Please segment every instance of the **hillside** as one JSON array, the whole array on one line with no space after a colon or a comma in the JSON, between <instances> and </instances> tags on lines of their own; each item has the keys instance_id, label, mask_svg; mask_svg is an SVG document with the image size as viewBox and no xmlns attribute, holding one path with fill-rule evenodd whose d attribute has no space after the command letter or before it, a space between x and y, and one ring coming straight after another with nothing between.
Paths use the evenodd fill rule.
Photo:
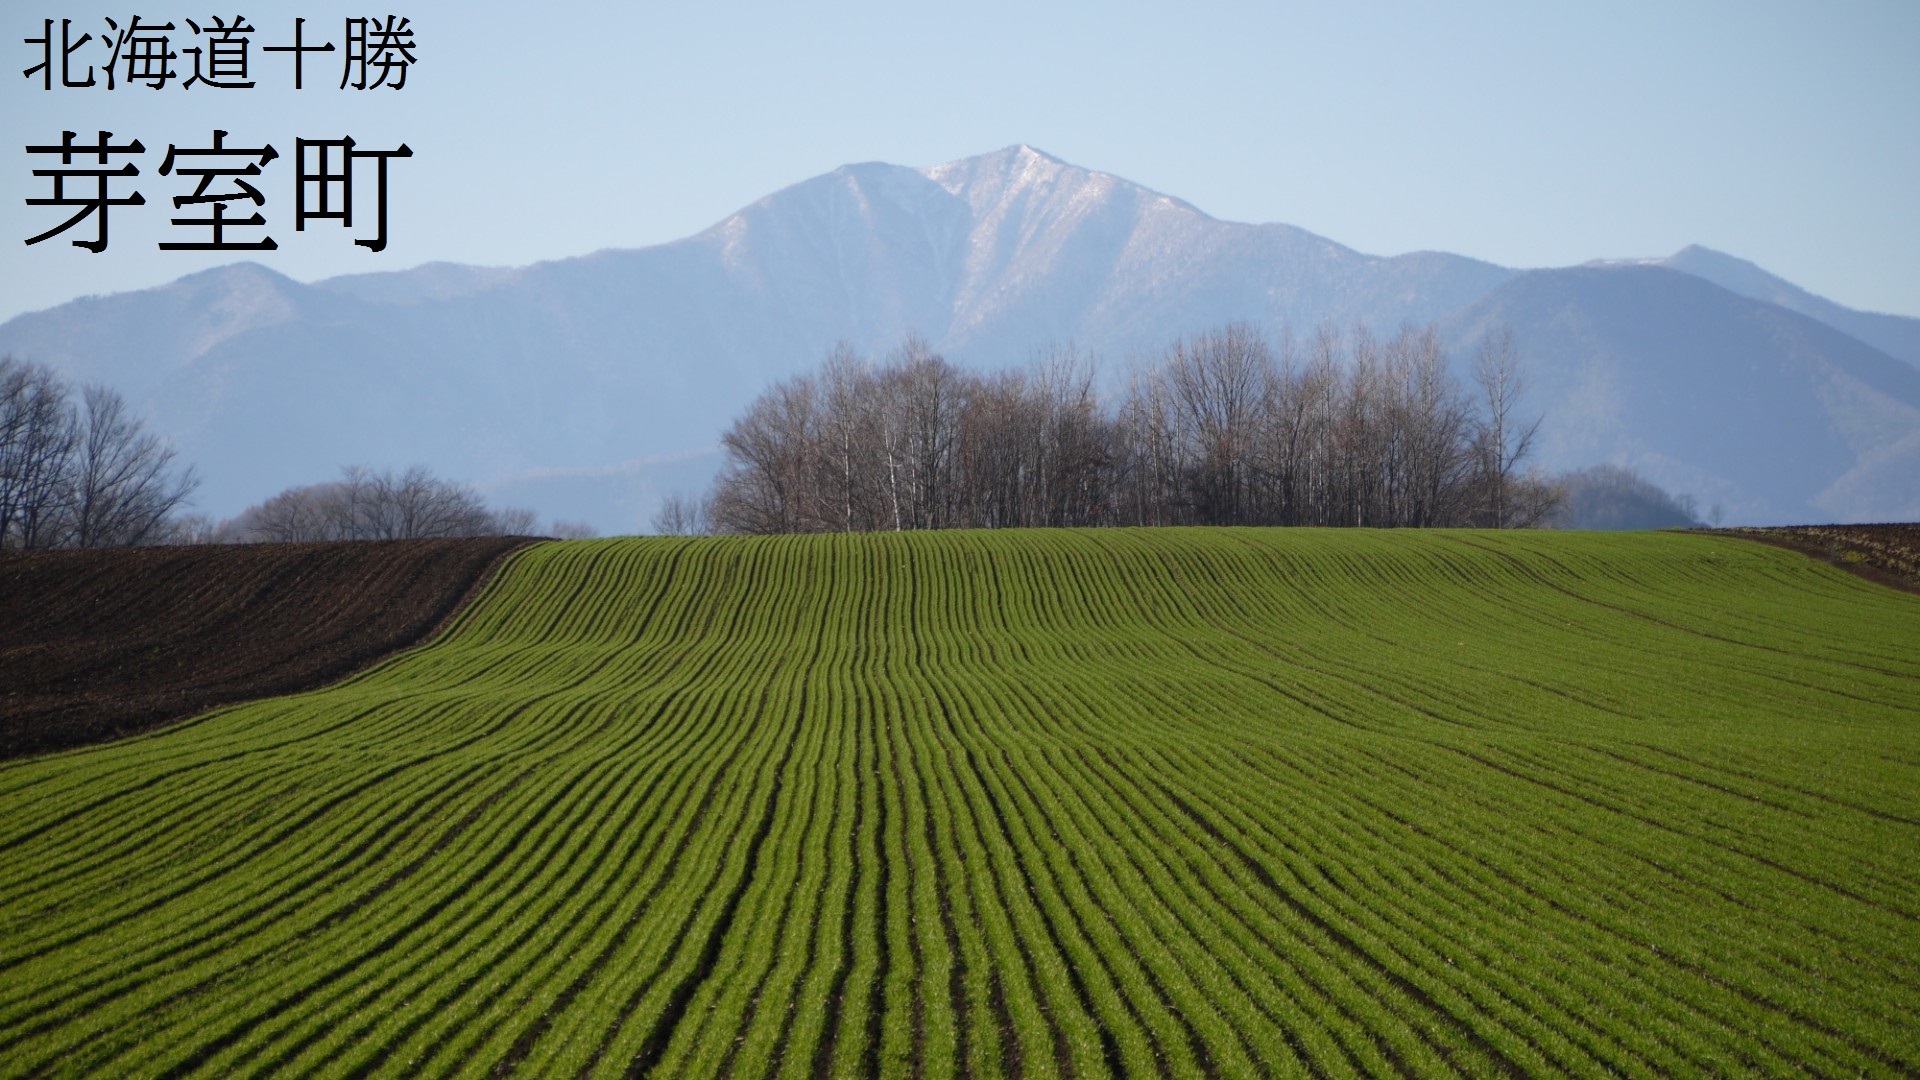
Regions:
<instances>
[{"instance_id":1,"label":"hillside","mask_svg":"<svg viewBox=\"0 0 1920 1080\"><path fill-rule=\"evenodd\" d=\"M458 607L503 555L526 540L494 537L480 539L0 552L0 759L123 737L229 702L301 690L324 684L422 639Z\"/></svg>"},{"instance_id":2,"label":"hillside","mask_svg":"<svg viewBox=\"0 0 1920 1080\"><path fill-rule=\"evenodd\" d=\"M133 742L0 765L0 1059L7 1074L866 1075L1913 1074L1920 1066L1920 600L1777 548L1711 535L1219 530L1042 531L563 542L520 550L436 643L325 690L226 708Z\"/></svg>"},{"instance_id":3,"label":"hillside","mask_svg":"<svg viewBox=\"0 0 1920 1080\"><path fill-rule=\"evenodd\" d=\"M1547 410L1538 448L1542 461L1624 463L1669 492L1692 494L1703 512L1718 504L1730 523L1920 520L1920 371L1806 315L1732 293L1701 278L1662 266L1624 265L1532 271L1505 283L1448 320L1461 357L1489 330L1506 326L1525 344L1530 386L1527 408Z\"/></svg>"},{"instance_id":4,"label":"hillside","mask_svg":"<svg viewBox=\"0 0 1920 1080\"><path fill-rule=\"evenodd\" d=\"M1895 358L1920 368L1920 319L1853 310L1813 294L1766 271L1752 263L1696 244L1655 263L1703 278L1741 296L1764 301L1819 320Z\"/></svg>"}]
</instances>

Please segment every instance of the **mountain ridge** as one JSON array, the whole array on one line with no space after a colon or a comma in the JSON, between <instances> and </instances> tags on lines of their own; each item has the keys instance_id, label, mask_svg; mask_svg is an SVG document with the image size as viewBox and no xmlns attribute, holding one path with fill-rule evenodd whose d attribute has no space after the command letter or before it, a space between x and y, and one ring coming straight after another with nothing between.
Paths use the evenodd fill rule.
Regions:
<instances>
[{"instance_id":1,"label":"mountain ridge","mask_svg":"<svg viewBox=\"0 0 1920 1080\"><path fill-rule=\"evenodd\" d=\"M202 507L220 516L356 461L387 467L418 462L554 516L589 519L605 532L634 531L668 492L704 486L719 434L765 384L814 367L839 340L877 357L914 332L961 364L1015 366L1049 342L1069 342L1116 363L1155 355L1173 340L1237 320L1271 333L1358 324L1388 334L1404 323L1442 323L1458 363L1471 355L1486 320L1471 313L1510 286L1520 289L1494 304L1528 327L1540 391L1526 405L1566 428L1598 422L1569 372L1598 370L1580 342L1622 349L1633 316L1592 279L1582 299L1514 283L1577 268L1522 271L1439 251L1370 256L1292 225L1224 222L1173 196L1020 145L919 169L877 162L848 165L782 188L682 240L501 268L446 263L299 283L255 263L228 264L145 291L82 299L0 323L0 349L121 389L207 478ZM1920 320L1847 310L1718 251L1691 246L1667 258L1636 261L1674 275L1645 295L1675 326L1637 338L1641 358L1610 377L1681 385L1691 361L1677 344L1721 336L1749 343L1781 414L1794 416L1829 473L1787 484L1700 462L1690 440L1621 425L1612 438L1570 436L1540 461L1555 468L1640 461L1658 484L1721 500L1756 522L1920 510L1920 495L1880 498L1920 441L1902 378L1859 349L1920 372ZM1719 331L1692 328L1655 298L1686 294L1713 311ZM1840 335L1830 338L1769 314L1790 311ZM1820 400L1818 411L1784 404L1790 395ZM1684 282L1757 306L1730 305Z\"/></svg>"},{"instance_id":2,"label":"mountain ridge","mask_svg":"<svg viewBox=\"0 0 1920 1080\"><path fill-rule=\"evenodd\" d=\"M1530 271L1469 306L1443 326L1459 357L1495 326L1510 328L1530 361L1529 376L1542 397L1562 404L1541 432L1540 452L1551 461L1602 458L1660 478L1661 485L1696 496L1703 510L1719 504L1735 521L1766 515L1769 507L1749 493L1785 484L1800 492L1801 512L1889 518L1913 515L1920 490L1896 482L1905 461L1920 475L1920 458L1894 448L1920 428L1920 371L1810 316L1737 294L1673 267L1648 263L1599 265ZM1870 468L1880 490L1855 490L1850 508L1839 485L1862 486L1863 459L1883 450L1885 460ZM1789 454L1778 445L1787 432L1795 437Z\"/></svg>"}]
</instances>

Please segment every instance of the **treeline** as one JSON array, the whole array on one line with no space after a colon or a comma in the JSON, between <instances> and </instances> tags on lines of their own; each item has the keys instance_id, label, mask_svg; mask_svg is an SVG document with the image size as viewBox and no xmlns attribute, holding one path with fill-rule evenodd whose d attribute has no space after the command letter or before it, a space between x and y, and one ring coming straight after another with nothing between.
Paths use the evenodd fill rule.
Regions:
<instances>
[{"instance_id":1,"label":"treeline","mask_svg":"<svg viewBox=\"0 0 1920 1080\"><path fill-rule=\"evenodd\" d=\"M1611 530L1701 527L1722 517L1721 507L1713 506L1703 517L1691 495L1674 495L1656 486L1628 467L1605 464L1564 473L1557 480L1563 492L1563 502L1553 515L1552 524L1558 528Z\"/></svg>"},{"instance_id":2,"label":"treeline","mask_svg":"<svg viewBox=\"0 0 1920 1080\"><path fill-rule=\"evenodd\" d=\"M492 509L472 487L432 475L426 468L417 465L399 473L352 465L343 469L340 480L289 488L212 529L211 542L280 542L326 540L377 540L534 534L538 518L533 510L518 508Z\"/></svg>"},{"instance_id":3,"label":"treeline","mask_svg":"<svg viewBox=\"0 0 1920 1080\"><path fill-rule=\"evenodd\" d=\"M437 476L418 464L400 472L357 465L344 467L338 480L291 487L217 524L201 517L182 529L184 542L219 543L379 540L539 535L537 513L525 508L492 508L473 487ZM567 539L597 535L590 524L554 520L544 534Z\"/></svg>"},{"instance_id":4,"label":"treeline","mask_svg":"<svg viewBox=\"0 0 1920 1080\"><path fill-rule=\"evenodd\" d=\"M176 539L175 514L198 484L192 468L177 468L173 448L146 431L117 392L101 386L85 386L77 394L47 366L0 356L0 548L93 547L162 543Z\"/></svg>"},{"instance_id":5,"label":"treeline","mask_svg":"<svg viewBox=\"0 0 1920 1080\"><path fill-rule=\"evenodd\" d=\"M1206 524L1511 527L1538 525L1554 509L1558 489L1535 473L1520 471L1539 426L1519 419L1520 370L1509 334L1492 335L1477 357L1472 394L1451 376L1434 327L1409 328L1390 339L1324 329L1302 346L1283 338L1276 350L1254 329L1237 324L1173 344L1153 366L1136 374L1114 408L1101 404L1088 358L1060 349L1024 371L978 374L960 371L914 338L876 366L842 345L817 372L783 381L762 394L722 437L728 462L700 510L706 527L722 532L763 533L976 527Z\"/></svg>"},{"instance_id":6,"label":"treeline","mask_svg":"<svg viewBox=\"0 0 1920 1080\"><path fill-rule=\"evenodd\" d=\"M193 468L177 466L175 450L144 428L115 391L91 385L77 393L45 365L0 357L0 549L326 540L397 539L535 534L538 522L533 510L489 507L472 487L435 476L419 465L398 473L350 465L336 481L294 486L222 522L183 512L198 482ZM554 521L546 534L567 538L596 535L588 523Z\"/></svg>"}]
</instances>

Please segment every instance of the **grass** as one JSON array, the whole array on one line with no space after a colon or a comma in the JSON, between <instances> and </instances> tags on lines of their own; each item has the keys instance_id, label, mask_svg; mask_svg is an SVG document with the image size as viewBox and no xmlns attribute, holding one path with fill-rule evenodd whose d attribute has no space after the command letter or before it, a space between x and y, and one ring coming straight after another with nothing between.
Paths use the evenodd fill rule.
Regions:
<instances>
[{"instance_id":1,"label":"grass","mask_svg":"<svg viewBox=\"0 0 1920 1080\"><path fill-rule=\"evenodd\" d=\"M1789 552L1702 535L1212 530L1121 530L567 542L520 551L442 639L329 689L222 709L152 737L0 766L0 1073L61 1074L1092 1075L1699 1073L1914 1074L1920 1060L1920 602Z\"/></svg>"}]
</instances>

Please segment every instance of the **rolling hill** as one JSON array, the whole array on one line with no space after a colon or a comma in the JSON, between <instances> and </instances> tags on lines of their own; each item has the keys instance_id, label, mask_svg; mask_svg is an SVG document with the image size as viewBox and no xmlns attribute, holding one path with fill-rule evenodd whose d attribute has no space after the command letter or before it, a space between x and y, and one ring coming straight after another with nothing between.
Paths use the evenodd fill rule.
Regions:
<instances>
[{"instance_id":1,"label":"rolling hill","mask_svg":"<svg viewBox=\"0 0 1920 1080\"><path fill-rule=\"evenodd\" d=\"M321 686L428 637L460 606L505 554L526 542L524 538L489 537L470 539L0 552L0 721L0 759L127 736L225 703Z\"/></svg>"},{"instance_id":2,"label":"rolling hill","mask_svg":"<svg viewBox=\"0 0 1920 1080\"><path fill-rule=\"evenodd\" d=\"M0 1073L74 1074L1139 1075L1907 1074L1920 1070L1920 772L1920 601L1784 550L1714 535L1218 530L971 532L564 542L518 551L444 637L331 688L220 709L155 735L0 766Z\"/></svg>"}]
</instances>

